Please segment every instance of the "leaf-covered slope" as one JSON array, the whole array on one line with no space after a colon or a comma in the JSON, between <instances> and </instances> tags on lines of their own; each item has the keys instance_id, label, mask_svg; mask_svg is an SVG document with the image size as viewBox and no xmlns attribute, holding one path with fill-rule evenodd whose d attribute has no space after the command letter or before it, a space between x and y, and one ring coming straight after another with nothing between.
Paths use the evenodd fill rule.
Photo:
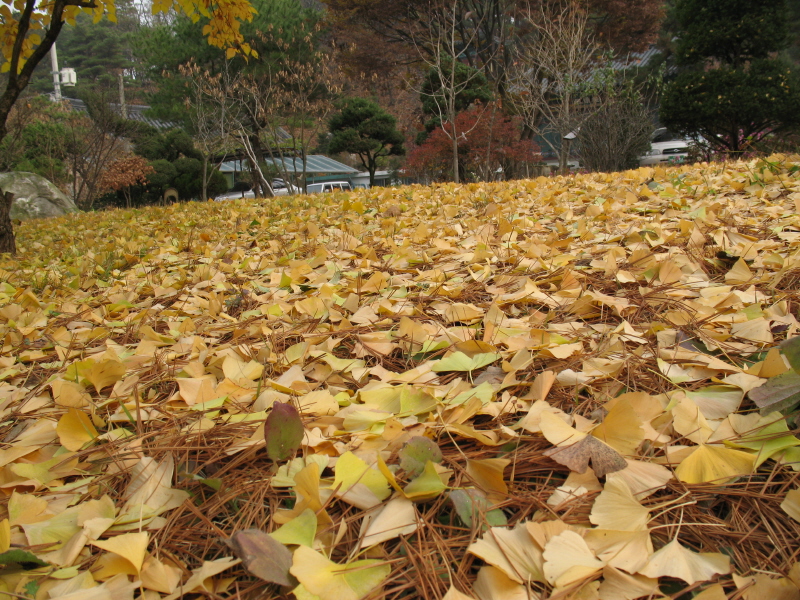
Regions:
<instances>
[{"instance_id":1,"label":"leaf-covered slope","mask_svg":"<svg viewBox=\"0 0 800 600\"><path fill-rule=\"evenodd\" d=\"M800 280L800 156L775 156L767 160L498 183L376 189L356 193L84 214L22 225L19 232L20 257L0 263L0 430L4 519L0 523L0 589L44 598L133 597L143 588L147 598L279 596L282 592L300 598L490 598L543 597L627 598L705 588L711 597L751 585L746 597L769 597L775 589L799 597L800 569L795 563L800 511L793 470L800 460L792 413L800 387L777 345L797 334L797 285ZM285 410L264 429L275 402L298 408L304 434L299 447L295 410Z\"/></svg>"}]
</instances>

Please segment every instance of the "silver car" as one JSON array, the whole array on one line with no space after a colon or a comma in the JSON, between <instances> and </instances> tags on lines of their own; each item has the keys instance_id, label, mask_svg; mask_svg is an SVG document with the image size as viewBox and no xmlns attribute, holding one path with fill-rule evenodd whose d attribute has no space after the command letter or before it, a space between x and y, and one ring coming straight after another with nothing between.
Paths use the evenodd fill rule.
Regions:
<instances>
[{"instance_id":1,"label":"silver car","mask_svg":"<svg viewBox=\"0 0 800 600\"><path fill-rule=\"evenodd\" d=\"M659 128L653 133L651 144L651 150L639 158L639 166L649 166L663 164L673 164L686 162L692 141L681 136L671 132L665 128Z\"/></svg>"},{"instance_id":2,"label":"silver car","mask_svg":"<svg viewBox=\"0 0 800 600\"><path fill-rule=\"evenodd\" d=\"M276 179L272 181L273 195L276 196L280 196L296 194L301 190L292 184L285 184L283 180ZM215 197L215 201L222 201L240 199L255 199L255 194L253 190L248 190L246 191L232 191Z\"/></svg>"},{"instance_id":3,"label":"silver car","mask_svg":"<svg viewBox=\"0 0 800 600\"><path fill-rule=\"evenodd\" d=\"M321 193L326 193L338 191L352 191L352 188L349 182L345 181L334 181L328 182L307 184L306 189L308 194Z\"/></svg>"}]
</instances>

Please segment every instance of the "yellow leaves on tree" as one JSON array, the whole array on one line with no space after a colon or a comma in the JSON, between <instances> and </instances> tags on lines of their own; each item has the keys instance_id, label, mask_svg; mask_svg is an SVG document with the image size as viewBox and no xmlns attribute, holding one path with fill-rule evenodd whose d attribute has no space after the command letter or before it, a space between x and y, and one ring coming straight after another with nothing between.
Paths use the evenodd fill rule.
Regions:
<instances>
[{"instance_id":1,"label":"yellow leaves on tree","mask_svg":"<svg viewBox=\"0 0 800 600\"><path fill-rule=\"evenodd\" d=\"M116 0L96 0L89 5L71 0L59 0L55 2L14 0L0 6L0 52L4 58L0 71L8 72L14 62L18 70L22 68L35 49L42 41L55 16L65 23L72 25L80 12L91 14L95 22L105 18L116 23ZM172 9L184 13L195 21L204 18L208 20L202 31L211 45L226 49L229 58L238 53L255 56L255 51L245 42L240 30L240 23L251 20L256 11L248 0L217 0L213 3L207 0L154 0L152 7L153 14L164 13Z\"/></svg>"}]
</instances>

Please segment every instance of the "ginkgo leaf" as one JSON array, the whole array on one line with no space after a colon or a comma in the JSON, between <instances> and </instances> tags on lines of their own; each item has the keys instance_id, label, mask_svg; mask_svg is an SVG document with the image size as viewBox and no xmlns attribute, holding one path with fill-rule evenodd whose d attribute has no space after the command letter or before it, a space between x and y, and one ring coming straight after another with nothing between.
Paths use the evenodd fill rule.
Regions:
<instances>
[{"instance_id":1,"label":"ginkgo leaf","mask_svg":"<svg viewBox=\"0 0 800 600\"><path fill-rule=\"evenodd\" d=\"M442 598L442 600L475 600L474 597L465 594L459 591L451 585L446 594Z\"/></svg>"},{"instance_id":2,"label":"ginkgo leaf","mask_svg":"<svg viewBox=\"0 0 800 600\"><path fill-rule=\"evenodd\" d=\"M177 591L163 598L162 600L177 600L186 594L200 590L207 592L212 591L208 589L207 584L213 583L212 578L217 575L234 566L238 565L241 561L232 557L224 557L211 561L204 561L200 567L193 570L191 575L187 581L180 586Z\"/></svg>"},{"instance_id":3,"label":"ginkgo leaf","mask_svg":"<svg viewBox=\"0 0 800 600\"><path fill-rule=\"evenodd\" d=\"M690 584L711 579L715 575L729 573L731 569L729 556L718 553L695 553L683 546L675 539L654 553L650 558L645 566L637 572L648 577L657 578L666 576L680 579Z\"/></svg>"},{"instance_id":4,"label":"ginkgo leaf","mask_svg":"<svg viewBox=\"0 0 800 600\"><path fill-rule=\"evenodd\" d=\"M59 440L64 447L71 451L78 451L85 445L93 441L98 437L98 433L93 424L86 413L72 408L60 418L56 430L58 434Z\"/></svg>"},{"instance_id":5,"label":"ginkgo leaf","mask_svg":"<svg viewBox=\"0 0 800 600\"><path fill-rule=\"evenodd\" d=\"M82 408L91 405L91 396L82 385L72 381L67 381L56 379L51 384L54 402L59 405L70 408Z\"/></svg>"},{"instance_id":6,"label":"ginkgo leaf","mask_svg":"<svg viewBox=\"0 0 800 600\"><path fill-rule=\"evenodd\" d=\"M138 533L130 533L116 536L107 540L90 542L95 546L118 555L128 561L139 574L143 564L149 542L149 535L146 531Z\"/></svg>"},{"instance_id":7,"label":"ginkgo leaf","mask_svg":"<svg viewBox=\"0 0 800 600\"><path fill-rule=\"evenodd\" d=\"M264 369L263 365L253 360L245 361L232 354L228 354L222 364L222 369L225 377L235 382L241 379L251 380L253 381L259 379Z\"/></svg>"},{"instance_id":8,"label":"ginkgo leaf","mask_svg":"<svg viewBox=\"0 0 800 600\"><path fill-rule=\"evenodd\" d=\"M504 480L504 470L512 462L507 459L496 459L467 460L466 473L479 489L485 492L489 501L495 503L501 502L507 499L508 495L508 488Z\"/></svg>"},{"instance_id":9,"label":"ginkgo leaf","mask_svg":"<svg viewBox=\"0 0 800 600\"><path fill-rule=\"evenodd\" d=\"M590 549L583 538L575 532L567 530L551 539L544 548L544 573L547 581L557 588L564 587L591 576L605 566L604 562L598 559Z\"/></svg>"},{"instance_id":10,"label":"ginkgo leaf","mask_svg":"<svg viewBox=\"0 0 800 600\"><path fill-rule=\"evenodd\" d=\"M444 315L446 322L470 322L483 317L484 311L472 305L460 303L456 303L448 306L444 311ZM456 369L447 369L450 370L458 370Z\"/></svg>"},{"instance_id":11,"label":"ginkgo leaf","mask_svg":"<svg viewBox=\"0 0 800 600\"><path fill-rule=\"evenodd\" d=\"M548 505L557 507L563 503L568 502L593 491L601 491L603 487L590 467L583 473L570 472L567 478L561 486L559 486L547 500ZM615 475L610 473L607 477Z\"/></svg>"},{"instance_id":12,"label":"ginkgo leaf","mask_svg":"<svg viewBox=\"0 0 800 600\"><path fill-rule=\"evenodd\" d=\"M552 411L542 410L539 415L539 428L543 435L552 444L558 446L563 446L570 445L585 438L587 434L576 429L568 424L559 414Z\"/></svg>"},{"instance_id":13,"label":"ginkgo leaf","mask_svg":"<svg viewBox=\"0 0 800 600\"><path fill-rule=\"evenodd\" d=\"M753 278L753 274L744 259L739 258L730 270L725 275L725 279L726 283L735 284L741 284L748 283Z\"/></svg>"},{"instance_id":14,"label":"ginkgo leaf","mask_svg":"<svg viewBox=\"0 0 800 600\"><path fill-rule=\"evenodd\" d=\"M359 549L369 547L400 536L410 534L418 529L418 520L413 502L405 497L397 497L390 500L381 508L379 512L365 521L366 526L363 532Z\"/></svg>"},{"instance_id":15,"label":"ginkgo leaf","mask_svg":"<svg viewBox=\"0 0 800 600\"><path fill-rule=\"evenodd\" d=\"M604 600L633 600L644 597L656 597L659 592L658 580L640 575L631 575L611 566L606 566L603 570L603 579L599 588L599 596Z\"/></svg>"},{"instance_id":16,"label":"ginkgo leaf","mask_svg":"<svg viewBox=\"0 0 800 600\"><path fill-rule=\"evenodd\" d=\"M104 388L112 386L117 382L123 378L127 370L124 364L118 360L106 359L99 362L94 363L90 369L84 374L85 378L94 386L98 393Z\"/></svg>"},{"instance_id":17,"label":"ginkgo leaf","mask_svg":"<svg viewBox=\"0 0 800 600\"><path fill-rule=\"evenodd\" d=\"M631 573L635 573L646 564L650 556L654 552L649 530L627 531L618 531L595 528L586 532L584 538L587 544L597 557L609 566Z\"/></svg>"},{"instance_id":18,"label":"ginkgo leaf","mask_svg":"<svg viewBox=\"0 0 800 600\"><path fill-rule=\"evenodd\" d=\"M690 440L698 444L702 444L706 442L714 431L700 410L696 403L687 397L683 397L676 402L675 406L672 407L673 421L673 426L676 431Z\"/></svg>"},{"instance_id":19,"label":"ginkgo leaf","mask_svg":"<svg viewBox=\"0 0 800 600\"><path fill-rule=\"evenodd\" d=\"M694 595L694 600L727 600L728 596L725 591L723 586L718 583L709 586L695 596Z\"/></svg>"},{"instance_id":20,"label":"ginkgo leaf","mask_svg":"<svg viewBox=\"0 0 800 600\"><path fill-rule=\"evenodd\" d=\"M732 439L724 440L725 444L732 447L752 450L755 454L755 467L759 466L765 461L777 454L789 448L800 445L800 440L790 432L784 416L777 412L759 418L757 422L746 432Z\"/></svg>"},{"instance_id":21,"label":"ginkgo leaf","mask_svg":"<svg viewBox=\"0 0 800 600\"><path fill-rule=\"evenodd\" d=\"M740 388L734 386L717 385L713 386L709 386L692 391L686 392L686 396L695 403L703 415L707 419L722 419L738 409L742 401L744 394Z\"/></svg>"},{"instance_id":22,"label":"ginkgo leaf","mask_svg":"<svg viewBox=\"0 0 800 600\"><path fill-rule=\"evenodd\" d=\"M603 490L595 500L590 516L590 521L602 529L625 531L636 531L646 529L650 516L650 512L636 500L624 479L615 478L607 480Z\"/></svg>"},{"instance_id":23,"label":"ginkgo leaf","mask_svg":"<svg viewBox=\"0 0 800 600\"><path fill-rule=\"evenodd\" d=\"M479 569L473 589L479 600L530 600L531 597L529 591L526 587L510 578L501 570L492 566L484 566Z\"/></svg>"},{"instance_id":24,"label":"ginkgo leaf","mask_svg":"<svg viewBox=\"0 0 800 600\"><path fill-rule=\"evenodd\" d=\"M487 353L477 354L471 357L468 356L462 352L456 352L436 362L430 369L435 372L443 372L452 371L469 372L478 369L498 360L501 356L497 353Z\"/></svg>"},{"instance_id":25,"label":"ginkgo leaf","mask_svg":"<svg viewBox=\"0 0 800 600\"><path fill-rule=\"evenodd\" d=\"M429 412L436 406L436 400L429 394L423 391L407 385L378 388L358 393L359 397L366 407L400 416L421 414Z\"/></svg>"},{"instance_id":26,"label":"ginkgo leaf","mask_svg":"<svg viewBox=\"0 0 800 600\"><path fill-rule=\"evenodd\" d=\"M525 524L520 523L512 529L501 527L493 527L482 537L468 547L468 551L501 570L507 577L516 582L521 583L528 581L534 581L545 582L542 549L529 534Z\"/></svg>"},{"instance_id":27,"label":"ginkgo leaf","mask_svg":"<svg viewBox=\"0 0 800 600\"><path fill-rule=\"evenodd\" d=\"M780 506L784 511L796 521L800 522L800 489L793 489L788 492Z\"/></svg>"},{"instance_id":28,"label":"ginkgo leaf","mask_svg":"<svg viewBox=\"0 0 800 600\"><path fill-rule=\"evenodd\" d=\"M592 435L601 440L623 455L634 455L645 436L641 421L630 402L624 399L615 403L604 419L602 423L592 430Z\"/></svg>"},{"instance_id":29,"label":"ginkgo leaf","mask_svg":"<svg viewBox=\"0 0 800 600\"><path fill-rule=\"evenodd\" d=\"M294 553L292 566L290 571L307 591L323 600L360 600L375 590L390 574L391 566L383 561L377 560L361 560L342 565L332 562L316 551L301 545Z\"/></svg>"},{"instance_id":30,"label":"ginkgo leaf","mask_svg":"<svg viewBox=\"0 0 800 600\"><path fill-rule=\"evenodd\" d=\"M622 172L409 187L89 212L21 223L16 256L0 255L0 407L3 429L0 457L8 520L0 530L1 592L82 600L237 596L236 559L204 562L191 542L236 533L243 514L265 531L284 557L302 547L336 563L379 558L391 573L364 598L416 594L414 572L442 579L426 591L441 596L450 587L478 600L550 597L596 600L681 594L712 598L796 597L800 566L772 561L783 577L746 558L770 555L770 542L733 519L713 531L682 509L709 495L752 514L760 498L740 488L758 470L783 491L780 511L762 511L764 529L792 529L800 502L792 479L800 469L800 445L788 417L800 401L800 345L793 291L800 266L798 156L788 153L718 165L660 165ZM743 576L711 574L687 587L640 574L658 543L707 539L711 533L722 549L735 544ZM569 554L607 564L581 579L581 570L546 582L543 558L568 531L587 545ZM252 456L275 454L277 407L292 404L300 414L284 463L253 470ZM459 554L474 539L484 565L444 575L438 552L414 552L429 542ZM143 531L156 541L140 566L99 546ZM30 51L47 28L45 3L32 12ZM541 433L564 466L541 461ZM192 19L217 19L215 6L195 6ZM287 575L299 600L320 598ZM73 25L81 7L67 6L63 21ZM35 121L49 111L30 105ZM232 0L237 10L248 10L248 1ZM49 564L38 574L24 568Z\"/></svg>"},{"instance_id":31,"label":"ginkgo leaf","mask_svg":"<svg viewBox=\"0 0 800 600\"><path fill-rule=\"evenodd\" d=\"M640 500L647 497L666 486L667 482L673 479L673 473L665 467L658 464L634 460L626 459L627 468L608 474L606 481L610 482L618 479L624 480L635 498Z\"/></svg>"},{"instance_id":32,"label":"ginkgo leaf","mask_svg":"<svg viewBox=\"0 0 800 600\"><path fill-rule=\"evenodd\" d=\"M353 497L347 495L358 486L364 486L379 502L390 495L389 483L379 470L371 467L361 459L351 452L347 452L339 457L334 470L335 478L332 485L332 489L337 489L342 498L346 500Z\"/></svg>"},{"instance_id":33,"label":"ginkgo leaf","mask_svg":"<svg viewBox=\"0 0 800 600\"><path fill-rule=\"evenodd\" d=\"M307 508L301 513L274 531L269 534L275 540L285 545L303 545L312 547L316 535L317 527L317 518L313 510Z\"/></svg>"},{"instance_id":34,"label":"ginkgo leaf","mask_svg":"<svg viewBox=\"0 0 800 600\"><path fill-rule=\"evenodd\" d=\"M734 574L733 578L738 590L743 591L741 596L743 600L759 600L767 598L778 600L797 600L800 596L800 591L795 583L791 579L783 577L779 578L774 578L762 573L758 573L751 577L740 577Z\"/></svg>"},{"instance_id":35,"label":"ginkgo leaf","mask_svg":"<svg viewBox=\"0 0 800 600\"><path fill-rule=\"evenodd\" d=\"M166 594L170 594L174 593L180 583L182 575L182 570L172 564L161 561L152 556L147 556L144 562L139 576L142 582L142 586L148 589Z\"/></svg>"},{"instance_id":36,"label":"ginkgo leaf","mask_svg":"<svg viewBox=\"0 0 800 600\"><path fill-rule=\"evenodd\" d=\"M688 483L726 483L736 478L750 474L754 470L756 455L719 446L703 444L697 447L688 457L684 458L675 470L675 474L679 480Z\"/></svg>"},{"instance_id":37,"label":"ginkgo leaf","mask_svg":"<svg viewBox=\"0 0 800 600\"><path fill-rule=\"evenodd\" d=\"M127 499L115 523L115 528L122 528L126 526L138 529L144 519L150 519L166 511L181 505L190 495L185 491L172 488L172 480L174 472L174 460L170 454L166 454L160 462L150 457L144 457L130 468L130 481L126 490Z\"/></svg>"},{"instance_id":38,"label":"ginkgo leaf","mask_svg":"<svg viewBox=\"0 0 800 600\"><path fill-rule=\"evenodd\" d=\"M406 485L402 492L406 498L417 501L424 501L432 499L438 496L445 490L447 486L442 480L437 469L436 463L428 461L422 473Z\"/></svg>"},{"instance_id":39,"label":"ginkgo leaf","mask_svg":"<svg viewBox=\"0 0 800 600\"><path fill-rule=\"evenodd\" d=\"M530 433L543 433L541 426L541 421L543 413L547 412L552 413L557 416L569 427L573 420L571 417L559 409L552 406L547 402L543 400L536 400L531 406L526 416L521 419L517 425ZM560 439L564 436L553 431L551 434L555 439ZM563 430L568 436L572 435L571 430Z\"/></svg>"},{"instance_id":40,"label":"ginkgo leaf","mask_svg":"<svg viewBox=\"0 0 800 600\"><path fill-rule=\"evenodd\" d=\"M11 535L10 524L8 519L3 519L0 523L0 553L3 553L9 550L11 542Z\"/></svg>"}]
</instances>

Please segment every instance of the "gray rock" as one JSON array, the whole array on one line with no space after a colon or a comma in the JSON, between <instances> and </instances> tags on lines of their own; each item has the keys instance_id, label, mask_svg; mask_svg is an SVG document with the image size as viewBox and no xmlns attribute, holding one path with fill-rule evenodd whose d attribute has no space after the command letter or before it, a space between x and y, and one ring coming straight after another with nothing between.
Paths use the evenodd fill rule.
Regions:
<instances>
[{"instance_id":1,"label":"gray rock","mask_svg":"<svg viewBox=\"0 0 800 600\"><path fill-rule=\"evenodd\" d=\"M10 213L10 218L22 220L58 216L71 212L77 212L78 209L72 200L65 195L52 183L44 177L28 172L9 172L0 174L0 190L14 193L14 199Z\"/></svg>"}]
</instances>

